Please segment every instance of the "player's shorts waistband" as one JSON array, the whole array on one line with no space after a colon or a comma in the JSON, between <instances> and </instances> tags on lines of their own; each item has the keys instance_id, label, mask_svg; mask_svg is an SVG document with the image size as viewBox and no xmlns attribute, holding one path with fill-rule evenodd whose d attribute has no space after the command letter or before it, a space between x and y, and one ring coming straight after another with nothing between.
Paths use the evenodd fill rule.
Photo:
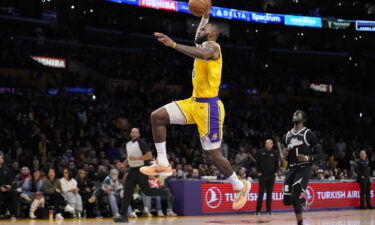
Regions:
<instances>
[{"instance_id":1,"label":"player's shorts waistband","mask_svg":"<svg viewBox=\"0 0 375 225\"><path fill-rule=\"evenodd\" d=\"M193 101L204 103L209 103L216 102L220 100L218 96L210 98L198 98L192 97Z\"/></svg>"}]
</instances>

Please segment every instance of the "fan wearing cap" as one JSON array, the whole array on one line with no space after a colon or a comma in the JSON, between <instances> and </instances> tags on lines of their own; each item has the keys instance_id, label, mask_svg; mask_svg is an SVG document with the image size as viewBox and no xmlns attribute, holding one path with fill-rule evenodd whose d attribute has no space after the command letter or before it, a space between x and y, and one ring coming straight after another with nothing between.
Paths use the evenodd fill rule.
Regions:
<instances>
[{"instance_id":1,"label":"fan wearing cap","mask_svg":"<svg viewBox=\"0 0 375 225\"><path fill-rule=\"evenodd\" d=\"M306 210L309 206L307 199L306 190L310 176L310 169L312 162L317 161L325 157L320 143L316 135L304 125L307 121L307 114L301 110L297 110L293 115L292 121L294 125L292 129L283 137L282 141L284 152L284 159L288 162L288 166L283 188L284 202L285 205L293 205L298 225L303 225L302 212L302 207Z\"/></svg>"}]
</instances>

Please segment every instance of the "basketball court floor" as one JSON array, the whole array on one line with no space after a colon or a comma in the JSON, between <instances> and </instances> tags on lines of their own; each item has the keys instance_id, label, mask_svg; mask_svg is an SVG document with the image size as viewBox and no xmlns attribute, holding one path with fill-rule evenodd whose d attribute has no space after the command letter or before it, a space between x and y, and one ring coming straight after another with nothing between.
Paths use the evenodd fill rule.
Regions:
<instances>
[{"instance_id":1,"label":"basketball court floor","mask_svg":"<svg viewBox=\"0 0 375 225\"><path fill-rule=\"evenodd\" d=\"M230 224L234 225L249 224L288 225L296 224L294 216L292 212L286 213L276 213L270 216L264 215L259 216L243 214L239 215L204 216L188 217L160 218L156 217L150 218L144 218L130 219L129 223L123 223L121 224L138 225L207 225L213 225ZM324 211L308 212L304 213L304 224L309 225L375 225L375 210L344 210L340 211ZM107 218L105 219L79 219L51 220L1 220L0 224L8 225L12 224L17 225L107 225L114 224L111 219Z\"/></svg>"}]
</instances>

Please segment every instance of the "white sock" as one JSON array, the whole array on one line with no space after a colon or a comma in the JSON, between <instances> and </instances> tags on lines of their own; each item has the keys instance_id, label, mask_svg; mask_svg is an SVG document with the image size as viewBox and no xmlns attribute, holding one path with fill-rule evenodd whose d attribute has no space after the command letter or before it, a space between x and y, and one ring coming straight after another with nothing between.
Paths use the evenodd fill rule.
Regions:
<instances>
[{"instance_id":1,"label":"white sock","mask_svg":"<svg viewBox=\"0 0 375 225\"><path fill-rule=\"evenodd\" d=\"M155 143L155 145L157 152L157 156L158 164L165 167L169 165L169 162L167 158L166 147L166 142L161 142L163 143Z\"/></svg>"},{"instance_id":2,"label":"white sock","mask_svg":"<svg viewBox=\"0 0 375 225\"><path fill-rule=\"evenodd\" d=\"M239 180L239 179L235 172L233 172L233 174L229 177L227 179L232 185L235 190L242 190L242 189L244 186L243 182Z\"/></svg>"}]
</instances>

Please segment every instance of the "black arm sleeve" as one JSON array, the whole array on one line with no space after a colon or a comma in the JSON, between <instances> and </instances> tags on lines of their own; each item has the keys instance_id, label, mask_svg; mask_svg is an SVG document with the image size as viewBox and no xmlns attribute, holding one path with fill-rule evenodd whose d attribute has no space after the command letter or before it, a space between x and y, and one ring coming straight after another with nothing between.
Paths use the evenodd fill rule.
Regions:
<instances>
[{"instance_id":1,"label":"black arm sleeve","mask_svg":"<svg viewBox=\"0 0 375 225\"><path fill-rule=\"evenodd\" d=\"M139 145L141 150L143 154L147 154L146 153L151 151L149 147L145 141L143 140L139 140Z\"/></svg>"},{"instance_id":2,"label":"black arm sleeve","mask_svg":"<svg viewBox=\"0 0 375 225\"><path fill-rule=\"evenodd\" d=\"M322 159L324 160L325 158L325 156L321 145L317 137L313 132L309 130L306 134L306 139L307 141L313 149L313 151L312 155L309 156L311 157L310 161L318 161Z\"/></svg>"}]
</instances>

